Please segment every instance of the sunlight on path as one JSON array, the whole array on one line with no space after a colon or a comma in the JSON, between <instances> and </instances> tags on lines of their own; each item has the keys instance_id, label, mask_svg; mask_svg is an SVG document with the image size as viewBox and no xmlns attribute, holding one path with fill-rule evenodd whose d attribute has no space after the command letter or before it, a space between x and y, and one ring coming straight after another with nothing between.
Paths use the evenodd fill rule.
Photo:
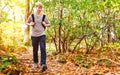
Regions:
<instances>
[{"instance_id":1,"label":"sunlight on path","mask_svg":"<svg viewBox=\"0 0 120 75\"><path fill-rule=\"evenodd\" d=\"M57 75L55 74L60 75L66 74L65 75L67 74L72 75L70 74L79 75L79 71L78 73L79 69L80 71L79 67L74 66L74 64L70 62L65 63L67 64L62 64L57 62L55 57L53 56L47 55L47 63L48 67L47 71L43 72L42 75ZM25 65L26 69L26 73L23 74L23 73L20 75L39 75L40 73L39 74L40 68L41 67L34 69L36 68L33 68L32 64L33 66L32 55L32 49L30 46L27 51L22 53L17 56L18 59ZM39 53L40 55L40 52ZM71 68L72 67L74 68Z\"/></svg>"},{"instance_id":2,"label":"sunlight on path","mask_svg":"<svg viewBox=\"0 0 120 75\"><path fill-rule=\"evenodd\" d=\"M82 67L78 66L74 66L76 65L70 61L66 61L68 62L64 64L60 63L57 62L56 59L57 56L51 55L50 56L48 52L47 55L47 63L48 69L44 72L41 74L40 71L40 67L36 68L33 68L32 53L32 49L30 46L27 51L20 53L22 54L17 55L17 57L23 64L23 66L24 64L26 68L25 72L20 74L21 75L95 75L93 74L98 75L96 74L100 72L99 71L105 71L106 68L102 68L100 69L99 67L95 66L93 66L89 69ZM104 74L107 75L119 75L117 74L107 73L109 74ZM39 53L40 55L40 52ZM98 67L98 70L97 69ZM108 70L109 72L109 69Z\"/></svg>"}]
</instances>

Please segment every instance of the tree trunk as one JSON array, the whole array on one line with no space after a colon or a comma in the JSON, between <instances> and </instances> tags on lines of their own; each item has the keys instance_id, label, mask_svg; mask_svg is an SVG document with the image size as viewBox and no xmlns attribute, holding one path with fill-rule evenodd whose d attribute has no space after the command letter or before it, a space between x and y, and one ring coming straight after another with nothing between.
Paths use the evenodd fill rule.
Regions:
<instances>
[{"instance_id":1,"label":"tree trunk","mask_svg":"<svg viewBox=\"0 0 120 75\"><path fill-rule=\"evenodd\" d=\"M30 40L29 36L30 32L29 34L30 28L28 25L25 29L24 38L24 43L25 45L29 45L30 44ZM26 11L25 16L25 22L28 18L30 13L30 0L26 0L26 9L25 7Z\"/></svg>"},{"instance_id":2,"label":"tree trunk","mask_svg":"<svg viewBox=\"0 0 120 75\"><path fill-rule=\"evenodd\" d=\"M61 5L60 9L59 18L60 19L59 26L59 46L58 44L59 48L59 52L61 52L61 35L62 23L62 14L63 10Z\"/></svg>"}]
</instances>

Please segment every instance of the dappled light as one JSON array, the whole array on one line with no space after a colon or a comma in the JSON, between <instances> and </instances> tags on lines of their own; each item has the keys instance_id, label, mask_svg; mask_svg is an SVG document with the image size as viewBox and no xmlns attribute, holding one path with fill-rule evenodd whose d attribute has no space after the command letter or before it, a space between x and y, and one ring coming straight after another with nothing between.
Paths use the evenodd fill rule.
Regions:
<instances>
[{"instance_id":1,"label":"dappled light","mask_svg":"<svg viewBox=\"0 0 120 75\"><path fill-rule=\"evenodd\" d=\"M120 75L120 0L0 0L0 75ZM38 59L34 57L37 56L37 53L35 53L35 49L37 52L37 47L38 49ZM38 37L38 44L35 42ZM42 53L43 49L45 52ZM38 46L40 42L40 47Z\"/></svg>"}]
</instances>

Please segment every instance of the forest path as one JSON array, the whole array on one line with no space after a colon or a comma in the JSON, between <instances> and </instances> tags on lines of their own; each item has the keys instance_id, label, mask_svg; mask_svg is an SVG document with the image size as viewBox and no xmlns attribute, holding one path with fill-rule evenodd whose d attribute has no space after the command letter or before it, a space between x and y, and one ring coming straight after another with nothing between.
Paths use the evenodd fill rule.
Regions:
<instances>
[{"instance_id":1,"label":"forest path","mask_svg":"<svg viewBox=\"0 0 120 75\"><path fill-rule=\"evenodd\" d=\"M47 64L48 68L45 72L41 73L40 72L40 67L36 68L33 68L33 54L31 46L27 51L23 52L18 55L17 54L17 58L21 61L21 63L25 65L26 69L25 68L25 73L21 73L20 75L83 75L79 72L81 72L80 69L81 71L80 67L76 66L71 62L68 62L64 64L62 63L60 63L56 61L56 57L53 55L47 54ZM39 52L39 59L40 57L40 50Z\"/></svg>"}]
</instances>

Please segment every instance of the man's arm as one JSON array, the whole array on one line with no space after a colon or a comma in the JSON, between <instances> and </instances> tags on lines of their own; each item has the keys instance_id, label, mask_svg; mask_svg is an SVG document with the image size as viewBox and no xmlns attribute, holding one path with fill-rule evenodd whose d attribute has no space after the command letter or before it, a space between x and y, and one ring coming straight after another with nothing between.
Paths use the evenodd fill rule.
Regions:
<instances>
[{"instance_id":1,"label":"man's arm","mask_svg":"<svg viewBox=\"0 0 120 75\"><path fill-rule=\"evenodd\" d=\"M51 27L50 26L49 22L48 25L45 21L41 23L43 24L43 25L47 27Z\"/></svg>"},{"instance_id":2,"label":"man's arm","mask_svg":"<svg viewBox=\"0 0 120 75\"><path fill-rule=\"evenodd\" d=\"M45 18L43 22L41 23L46 27L50 27L50 21L49 23L48 19L46 15Z\"/></svg>"},{"instance_id":3,"label":"man's arm","mask_svg":"<svg viewBox=\"0 0 120 75\"><path fill-rule=\"evenodd\" d=\"M31 14L28 18L28 19L25 24L30 26L34 26L35 24L36 23L32 22L32 19Z\"/></svg>"}]
</instances>

